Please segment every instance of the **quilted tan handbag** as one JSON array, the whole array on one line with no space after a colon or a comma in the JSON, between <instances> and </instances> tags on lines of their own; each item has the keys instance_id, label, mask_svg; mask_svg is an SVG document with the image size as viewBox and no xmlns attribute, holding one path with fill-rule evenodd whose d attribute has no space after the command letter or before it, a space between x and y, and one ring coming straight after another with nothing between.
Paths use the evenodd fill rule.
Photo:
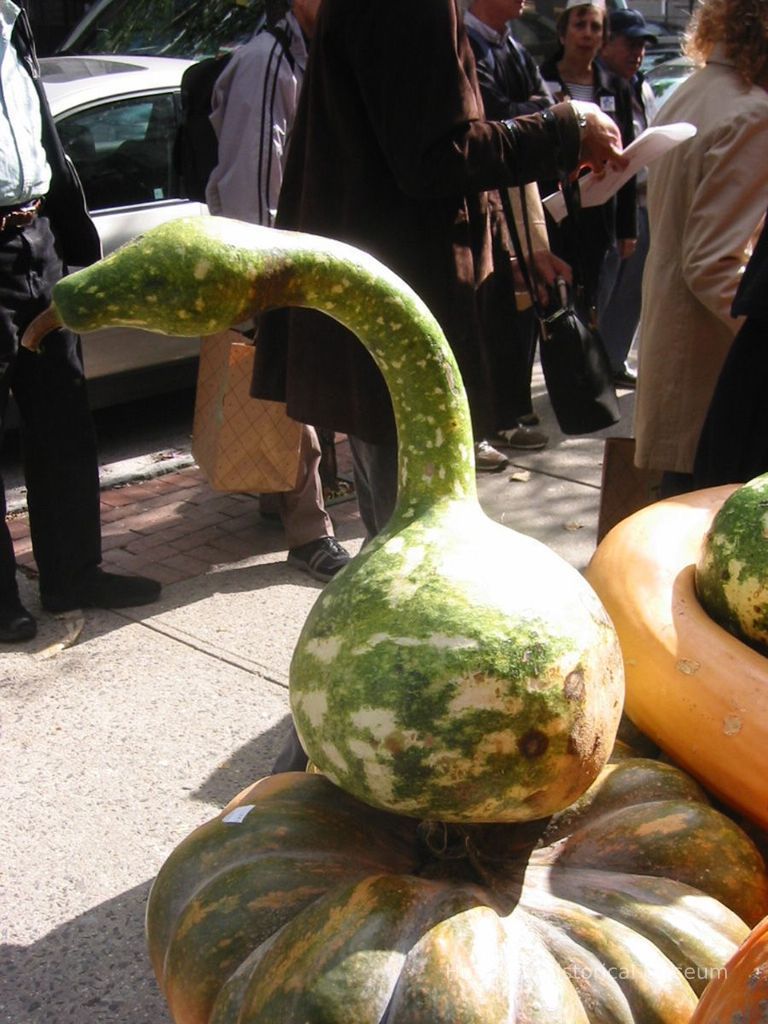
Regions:
<instances>
[{"instance_id":1,"label":"quilted tan handbag","mask_svg":"<svg viewBox=\"0 0 768 1024\"><path fill-rule=\"evenodd\" d=\"M302 425L288 416L284 404L250 397L249 391L256 348L251 341L235 330L229 330L202 339L193 427L192 454L213 489L217 491L267 493L293 490L297 482Z\"/></svg>"}]
</instances>

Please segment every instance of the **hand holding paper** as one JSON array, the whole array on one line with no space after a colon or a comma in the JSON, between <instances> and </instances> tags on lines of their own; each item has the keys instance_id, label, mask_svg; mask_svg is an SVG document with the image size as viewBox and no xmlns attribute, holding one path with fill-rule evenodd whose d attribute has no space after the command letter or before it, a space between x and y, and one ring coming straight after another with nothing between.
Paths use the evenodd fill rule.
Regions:
<instances>
[{"instance_id":1,"label":"hand holding paper","mask_svg":"<svg viewBox=\"0 0 768 1024\"><path fill-rule=\"evenodd\" d=\"M695 135L696 127L686 122L651 127L642 132L623 152L629 160L628 165L622 170L607 169L600 177L591 172L579 179L581 202L582 207L601 205L613 195L642 167L647 165L683 141ZM564 198L560 191L545 197L543 205L558 224L567 214Z\"/></svg>"},{"instance_id":2,"label":"hand holding paper","mask_svg":"<svg viewBox=\"0 0 768 1024\"><path fill-rule=\"evenodd\" d=\"M623 170L628 160L622 151L622 141L618 126L609 115L603 112L595 103L571 100L571 104L582 124L581 135L580 169L590 168L601 176L607 166L617 171Z\"/></svg>"}]
</instances>

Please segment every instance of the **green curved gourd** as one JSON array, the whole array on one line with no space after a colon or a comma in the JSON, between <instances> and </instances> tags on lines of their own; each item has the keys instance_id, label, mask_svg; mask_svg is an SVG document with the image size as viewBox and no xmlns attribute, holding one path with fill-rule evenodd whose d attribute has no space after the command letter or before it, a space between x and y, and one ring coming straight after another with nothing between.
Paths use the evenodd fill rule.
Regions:
<instances>
[{"instance_id":1,"label":"green curved gourd","mask_svg":"<svg viewBox=\"0 0 768 1024\"><path fill-rule=\"evenodd\" d=\"M768 654L768 474L763 474L744 484L727 497L716 515L704 539L695 574L697 596L709 616L731 633L764 654Z\"/></svg>"},{"instance_id":2,"label":"green curved gourd","mask_svg":"<svg viewBox=\"0 0 768 1024\"><path fill-rule=\"evenodd\" d=\"M369 804L415 817L457 821L510 821L540 818L571 803L591 784L610 754L623 698L623 670L616 634L598 598L580 574L542 544L489 520L477 501L470 416L458 369L440 327L415 293L373 258L339 242L216 218L192 218L155 229L98 264L59 282L54 293L55 314L76 332L125 323L173 334L209 334L272 307L314 306L342 322L360 338L380 367L391 393L399 437L399 493L391 523L322 591L303 628L290 667L290 702L299 735L312 761L335 783Z\"/></svg>"}]
</instances>

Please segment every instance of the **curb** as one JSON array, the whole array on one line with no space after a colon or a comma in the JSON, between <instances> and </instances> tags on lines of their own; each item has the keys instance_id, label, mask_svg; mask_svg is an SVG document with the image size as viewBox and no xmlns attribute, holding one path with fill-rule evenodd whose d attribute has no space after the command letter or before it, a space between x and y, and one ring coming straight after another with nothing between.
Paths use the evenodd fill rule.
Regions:
<instances>
[{"instance_id":1,"label":"curb","mask_svg":"<svg viewBox=\"0 0 768 1024\"><path fill-rule=\"evenodd\" d=\"M134 483L138 483L187 468L195 467L197 464L190 450L178 449L167 449L150 454L105 465L99 467L100 491L106 491ZM26 487L19 486L8 491L6 497L8 516L20 516L27 513Z\"/></svg>"}]
</instances>

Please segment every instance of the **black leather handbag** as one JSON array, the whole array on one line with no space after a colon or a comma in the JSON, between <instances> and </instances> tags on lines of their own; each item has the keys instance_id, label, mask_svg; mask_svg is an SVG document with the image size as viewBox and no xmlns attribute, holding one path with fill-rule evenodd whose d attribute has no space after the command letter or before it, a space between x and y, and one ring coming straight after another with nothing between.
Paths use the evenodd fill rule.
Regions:
<instances>
[{"instance_id":1,"label":"black leather handbag","mask_svg":"<svg viewBox=\"0 0 768 1024\"><path fill-rule=\"evenodd\" d=\"M584 298L577 267L573 266L574 288L570 290L563 279L558 279L552 303L545 309L540 302L530 266L525 257L508 194L502 190L502 202L519 265L540 324L540 360L551 404L561 430L564 434L573 435L592 433L617 423L621 415L608 356L598 331L591 321L591 308ZM531 241L524 190L520 188L521 202L529 254L533 251ZM576 205L571 184L567 183L564 188L572 194L565 196L570 216L576 216ZM580 315L576 301L580 297L586 313Z\"/></svg>"},{"instance_id":2,"label":"black leather handbag","mask_svg":"<svg viewBox=\"0 0 768 1024\"><path fill-rule=\"evenodd\" d=\"M618 422L621 415L610 365L603 342L596 328L581 318L573 303L564 279L558 280L559 307L540 318L540 360L550 400L561 430L568 435L586 434L603 429Z\"/></svg>"}]
</instances>

